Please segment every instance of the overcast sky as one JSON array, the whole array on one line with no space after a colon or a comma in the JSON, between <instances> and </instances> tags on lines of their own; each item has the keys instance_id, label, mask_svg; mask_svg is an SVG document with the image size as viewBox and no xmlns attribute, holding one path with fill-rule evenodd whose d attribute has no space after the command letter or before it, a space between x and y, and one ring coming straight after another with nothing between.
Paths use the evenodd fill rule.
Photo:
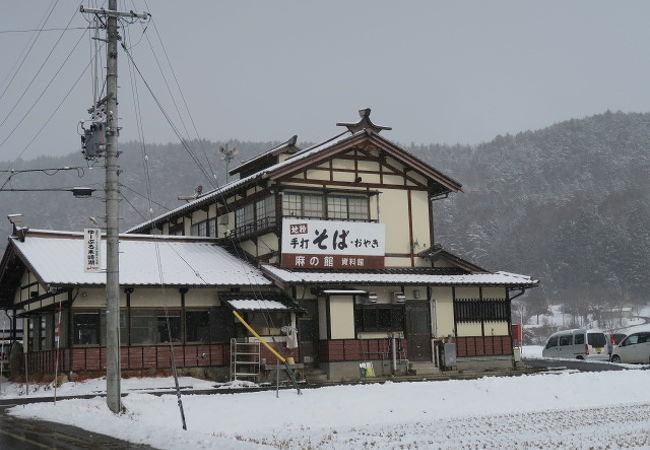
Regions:
<instances>
[{"instance_id":1,"label":"overcast sky","mask_svg":"<svg viewBox=\"0 0 650 450\"><path fill-rule=\"evenodd\" d=\"M386 136L401 143L478 143L502 134L544 127L559 121L614 110L650 112L650 60L647 49L650 38L650 2L572 1L348 1L192 1L148 0L149 6L201 137L209 139L283 140L296 133L301 141L324 139L337 132L335 122L356 120L359 108L372 107L374 123L394 127ZM31 146L26 147L90 61L89 37L85 35L49 88L45 87L85 30L68 30L30 88L26 89L62 31L43 31L11 84L16 69L36 32L10 33L6 31L36 29L55 2L56 6L44 28L64 27L79 5L69 0L4 1L0 18L0 96L0 145L0 160L13 160L21 151L26 159L45 154L62 154L78 150L77 124L92 101L90 71L86 74ZM179 128L183 130L149 46L148 36L162 64L167 63L152 23L148 26L144 39L140 23L128 26L135 61ZM177 141L141 82L139 88L146 140L152 142ZM137 138L127 59L120 53L120 90L121 141ZM87 25L80 13L70 22L73 28ZM175 89L172 73L164 67L170 86ZM134 0L137 10L148 9L142 0ZM177 95L176 102L182 109L184 101ZM134 9L130 0L120 6ZM186 113L183 117L194 135Z\"/></svg>"}]
</instances>

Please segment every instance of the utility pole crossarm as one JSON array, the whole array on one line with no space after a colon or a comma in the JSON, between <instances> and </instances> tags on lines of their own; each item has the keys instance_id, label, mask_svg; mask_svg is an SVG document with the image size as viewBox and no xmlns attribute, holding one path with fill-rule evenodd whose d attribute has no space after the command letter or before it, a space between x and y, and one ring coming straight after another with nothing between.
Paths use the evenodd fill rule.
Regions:
<instances>
[{"instance_id":1,"label":"utility pole crossarm","mask_svg":"<svg viewBox=\"0 0 650 450\"><path fill-rule=\"evenodd\" d=\"M125 12L116 11L116 10L100 8L101 9L93 8L85 8L84 6L80 6L80 12L83 13L95 14L104 16L109 17L123 17L132 18L147 19L151 16L148 12L138 13L133 11Z\"/></svg>"}]
</instances>

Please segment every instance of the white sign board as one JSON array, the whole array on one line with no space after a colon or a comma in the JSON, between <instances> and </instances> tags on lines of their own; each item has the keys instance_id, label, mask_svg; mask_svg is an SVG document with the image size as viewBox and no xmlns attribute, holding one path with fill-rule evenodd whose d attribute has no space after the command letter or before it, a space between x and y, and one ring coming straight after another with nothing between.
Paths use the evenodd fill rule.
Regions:
<instances>
[{"instance_id":1,"label":"white sign board","mask_svg":"<svg viewBox=\"0 0 650 450\"><path fill-rule=\"evenodd\" d=\"M101 229L97 228L86 228L84 231L84 272L101 272Z\"/></svg>"},{"instance_id":2,"label":"white sign board","mask_svg":"<svg viewBox=\"0 0 650 450\"><path fill-rule=\"evenodd\" d=\"M365 222L333 221L284 218L282 226L282 259L281 263L282 267L301 268L355 269L384 268L385 240L385 224Z\"/></svg>"}]
</instances>

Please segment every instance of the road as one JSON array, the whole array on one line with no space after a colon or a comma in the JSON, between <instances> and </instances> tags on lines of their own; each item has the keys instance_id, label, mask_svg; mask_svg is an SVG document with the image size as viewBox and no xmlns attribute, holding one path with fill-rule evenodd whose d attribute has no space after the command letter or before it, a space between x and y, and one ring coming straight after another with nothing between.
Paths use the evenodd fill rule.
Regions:
<instances>
[{"instance_id":1,"label":"road","mask_svg":"<svg viewBox=\"0 0 650 450\"><path fill-rule=\"evenodd\" d=\"M424 413L421 421L404 423L395 418L393 423L351 428L326 428L316 433L310 433L303 430L280 430L272 435L254 434L239 437L242 441L284 449L311 448L338 450L375 449L526 449L588 449L593 450L650 448L650 404L637 404L595 408L583 408L483 416L466 416L446 419L428 420Z\"/></svg>"},{"instance_id":2,"label":"road","mask_svg":"<svg viewBox=\"0 0 650 450\"><path fill-rule=\"evenodd\" d=\"M575 360L564 359L540 358L536 359L522 358L522 362L528 367L537 368L542 368L557 369L564 368L578 370L583 372L616 371L625 370L626 367L604 361L587 361L575 359Z\"/></svg>"},{"instance_id":3,"label":"road","mask_svg":"<svg viewBox=\"0 0 650 450\"><path fill-rule=\"evenodd\" d=\"M131 443L113 438L109 436L94 433L72 426L50 422L19 418L7 414L6 409L11 406L5 404L0 409L0 450L30 450L53 449L78 450L87 449L136 449L141 450L152 449L152 447Z\"/></svg>"}]
</instances>

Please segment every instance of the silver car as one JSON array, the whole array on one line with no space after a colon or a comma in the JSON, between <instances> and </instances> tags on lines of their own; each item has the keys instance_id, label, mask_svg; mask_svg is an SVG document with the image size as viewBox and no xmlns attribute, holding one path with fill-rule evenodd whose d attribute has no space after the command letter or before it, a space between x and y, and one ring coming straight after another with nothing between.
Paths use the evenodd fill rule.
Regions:
<instances>
[{"instance_id":1,"label":"silver car","mask_svg":"<svg viewBox=\"0 0 650 450\"><path fill-rule=\"evenodd\" d=\"M557 332L551 335L548 340L542 353L543 358L585 359L602 360L606 361L609 359L608 336L600 330L590 329L575 329Z\"/></svg>"},{"instance_id":2,"label":"silver car","mask_svg":"<svg viewBox=\"0 0 650 450\"><path fill-rule=\"evenodd\" d=\"M611 357L611 362L622 363L650 363L650 332L637 332L629 335L618 344L613 350Z\"/></svg>"}]
</instances>

